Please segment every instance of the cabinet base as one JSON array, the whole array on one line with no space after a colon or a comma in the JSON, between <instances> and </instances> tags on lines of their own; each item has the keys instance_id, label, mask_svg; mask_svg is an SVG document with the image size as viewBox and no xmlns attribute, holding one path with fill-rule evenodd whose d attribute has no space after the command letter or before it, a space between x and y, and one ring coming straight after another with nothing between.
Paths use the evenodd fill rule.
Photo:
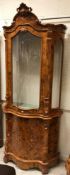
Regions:
<instances>
[{"instance_id":1,"label":"cabinet base","mask_svg":"<svg viewBox=\"0 0 70 175\"><path fill-rule=\"evenodd\" d=\"M45 162L45 163L39 160L24 160L16 156L12 153L8 154L10 153L6 154L5 154L4 158L4 162L7 163L10 161L15 163L20 169L26 170L35 168L36 169L40 170L42 173L43 174L47 174L50 167L51 168L53 166L57 165L57 164L59 161L59 154L57 155L47 162Z\"/></svg>"},{"instance_id":2,"label":"cabinet base","mask_svg":"<svg viewBox=\"0 0 70 175\"><path fill-rule=\"evenodd\" d=\"M7 131L5 149L5 155L4 160L6 163L10 161L12 161L20 168L25 170L33 168L38 169L43 173L41 174L46 174L48 173L48 169L53 166L56 165L59 160L58 146L58 139L59 121L59 117L48 119L49 118L42 120L44 119L36 118L18 118L15 116L7 116Z\"/></svg>"}]
</instances>

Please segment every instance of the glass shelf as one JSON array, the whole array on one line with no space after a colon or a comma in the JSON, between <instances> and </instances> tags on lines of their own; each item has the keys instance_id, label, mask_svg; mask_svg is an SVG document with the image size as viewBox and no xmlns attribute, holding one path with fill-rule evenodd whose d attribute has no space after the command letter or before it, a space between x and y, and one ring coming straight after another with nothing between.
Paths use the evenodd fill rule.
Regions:
<instances>
[{"instance_id":1,"label":"glass shelf","mask_svg":"<svg viewBox=\"0 0 70 175\"><path fill-rule=\"evenodd\" d=\"M40 108L38 106L34 106L30 104L23 104L25 103L21 104L14 103L14 105L20 108L20 109L29 110L31 109L35 109Z\"/></svg>"}]
</instances>

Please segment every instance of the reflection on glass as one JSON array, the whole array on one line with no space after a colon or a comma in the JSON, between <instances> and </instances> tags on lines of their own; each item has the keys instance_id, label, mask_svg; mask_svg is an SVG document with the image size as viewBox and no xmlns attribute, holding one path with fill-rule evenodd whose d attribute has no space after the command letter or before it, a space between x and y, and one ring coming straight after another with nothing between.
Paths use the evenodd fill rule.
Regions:
<instances>
[{"instance_id":1,"label":"reflection on glass","mask_svg":"<svg viewBox=\"0 0 70 175\"><path fill-rule=\"evenodd\" d=\"M60 85L61 71L62 57L62 41L61 40L57 40L55 43L54 48L54 58L53 73L53 77L52 92L52 108L58 108L59 107L59 103L60 91Z\"/></svg>"},{"instance_id":2,"label":"reflection on glass","mask_svg":"<svg viewBox=\"0 0 70 175\"><path fill-rule=\"evenodd\" d=\"M13 101L14 105L15 105L23 109L28 109L39 108L40 89L40 55L41 43L41 39L39 37L35 36L28 32L20 32L13 38L12 51L12 55L13 73Z\"/></svg>"}]
</instances>

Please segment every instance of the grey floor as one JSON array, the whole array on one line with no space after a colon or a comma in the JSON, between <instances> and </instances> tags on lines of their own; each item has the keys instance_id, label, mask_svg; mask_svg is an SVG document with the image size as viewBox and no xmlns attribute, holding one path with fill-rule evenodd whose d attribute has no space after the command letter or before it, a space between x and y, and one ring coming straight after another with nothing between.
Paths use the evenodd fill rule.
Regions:
<instances>
[{"instance_id":1,"label":"grey floor","mask_svg":"<svg viewBox=\"0 0 70 175\"><path fill-rule=\"evenodd\" d=\"M15 165L12 163L8 163L8 165L10 165L14 167L16 171L16 175L41 175L42 173L40 171L34 170L25 171L21 170ZM55 167L51 169L50 170L48 174L49 175L66 175L66 172L64 163L59 164L61 165ZM0 164L6 164L3 162L4 152L4 147L2 148L0 148Z\"/></svg>"}]
</instances>

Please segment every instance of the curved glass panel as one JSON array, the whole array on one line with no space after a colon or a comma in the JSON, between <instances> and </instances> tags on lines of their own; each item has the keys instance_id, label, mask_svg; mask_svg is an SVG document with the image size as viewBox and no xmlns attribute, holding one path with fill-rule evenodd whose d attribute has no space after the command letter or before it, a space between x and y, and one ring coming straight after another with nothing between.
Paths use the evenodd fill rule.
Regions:
<instances>
[{"instance_id":1,"label":"curved glass panel","mask_svg":"<svg viewBox=\"0 0 70 175\"><path fill-rule=\"evenodd\" d=\"M56 41L54 47L54 58L53 71L53 75L52 90L52 105L51 103L52 108L58 108L59 106L60 91L60 87L61 73L62 58L62 39L61 41L60 39Z\"/></svg>"},{"instance_id":2,"label":"curved glass panel","mask_svg":"<svg viewBox=\"0 0 70 175\"><path fill-rule=\"evenodd\" d=\"M40 89L40 61L41 43L41 39L38 37L33 35L29 32L19 32L12 40L12 59L13 73L12 71L13 77L13 104L19 107L19 108L26 109L32 109L39 108Z\"/></svg>"}]
</instances>

